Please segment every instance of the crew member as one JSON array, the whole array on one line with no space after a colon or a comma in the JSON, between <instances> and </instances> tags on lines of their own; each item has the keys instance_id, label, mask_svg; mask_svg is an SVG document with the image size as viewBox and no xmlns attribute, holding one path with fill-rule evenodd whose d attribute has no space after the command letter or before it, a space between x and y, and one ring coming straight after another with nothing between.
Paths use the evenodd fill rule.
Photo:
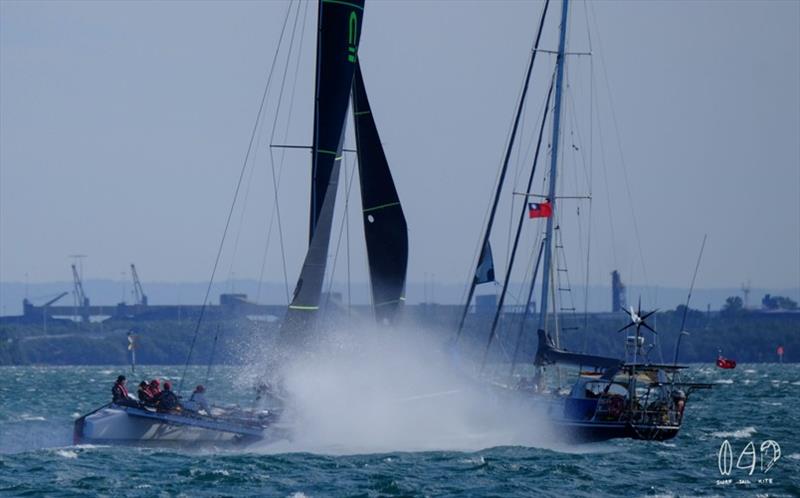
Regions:
<instances>
[{"instance_id":1,"label":"crew member","mask_svg":"<svg viewBox=\"0 0 800 498\"><path fill-rule=\"evenodd\" d=\"M197 412L202 410L207 414L211 415L210 407L205 396L205 389L203 385L197 385L188 402L184 404L184 408Z\"/></svg>"},{"instance_id":2,"label":"crew member","mask_svg":"<svg viewBox=\"0 0 800 498\"><path fill-rule=\"evenodd\" d=\"M146 381L141 381L139 387L137 391L137 395L140 403L145 406L150 406L153 402L153 397L150 392L149 387Z\"/></svg>"},{"instance_id":3,"label":"crew member","mask_svg":"<svg viewBox=\"0 0 800 498\"><path fill-rule=\"evenodd\" d=\"M157 395L156 402L157 411L162 412L171 412L179 410L180 407L177 396L171 389L171 382L165 381L162 391Z\"/></svg>"},{"instance_id":4,"label":"crew member","mask_svg":"<svg viewBox=\"0 0 800 498\"><path fill-rule=\"evenodd\" d=\"M128 392L126 386L126 377L123 375L119 375L115 383L112 388L112 402L119 404L126 402L128 399Z\"/></svg>"},{"instance_id":5,"label":"crew member","mask_svg":"<svg viewBox=\"0 0 800 498\"><path fill-rule=\"evenodd\" d=\"M158 380L159 379L152 379L148 387L150 395L153 399L157 398L161 391L160 390L160 384Z\"/></svg>"}]
</instances>

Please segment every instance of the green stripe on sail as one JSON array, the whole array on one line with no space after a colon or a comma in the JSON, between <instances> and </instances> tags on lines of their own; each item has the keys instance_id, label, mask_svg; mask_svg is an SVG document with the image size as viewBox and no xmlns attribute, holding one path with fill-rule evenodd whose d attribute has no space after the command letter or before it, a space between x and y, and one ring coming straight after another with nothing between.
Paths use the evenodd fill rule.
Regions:
<instances>
[{"instance_id":1,"label":"green stripe on sail","mask_svg":"<svg viewBox=\"0 0 800 498\"><path fill-rule=\"evenodd\" d=\"M319 307L317 306L308 306L290 305L289 308L290 309L305 311L314 311L319 309Z\"/></svg>"},{"instance_id":2,"label":"green stripe on sail","mask_svg":"<svg viewBox=\"0 0 800 498\"><path fill-rule=\"evenodd\" d=\"M365 115L371 114L371 111L361 111L359 112L354 112L355 117L356 116Z\"/></svg>"},{"instance_id":3,"label":"green stripe on sail","mask_svg":"<svg viewBox=\"0 0 800 498\"><path fill-rule=\"evenodd\" d=\"M363 11L363 7L352 3L340 0L322 0L323 3L327 3L338 4L352 7Z\"/></svg>"},{"instance_id":4,"label":"green stripe on sail","mask_svg":"<svg viewBox=\"0 0 800 498\"><path fill-rule=\"evenodd\" d=\"M382 209L394 206L400 205L400 202L392 202L394 203L390 203L373 207L365 209L362 211L365 213Z\"/></svg>"},{"instance_id":5,"label":"green stripe on sail","mask_svg":"<svg viewBox=\"0 0 800 498\"><path fill-rule=\"evenodd\" d=\"M325 154L337 156L337 151L333 151L322 149L317 149L317 152L321 154Z\"/></svg>"}]
</instances>

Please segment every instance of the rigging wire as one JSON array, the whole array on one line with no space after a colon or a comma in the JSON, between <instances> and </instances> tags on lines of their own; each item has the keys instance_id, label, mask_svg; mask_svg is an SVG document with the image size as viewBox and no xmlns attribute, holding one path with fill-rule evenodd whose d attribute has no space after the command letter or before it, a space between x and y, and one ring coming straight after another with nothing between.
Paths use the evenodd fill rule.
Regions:
<instances>
[{"instance_id":1,"label":"rigging wire","mask_svg":"<svg viewBox=\"0 0 800 498\"><path fill-rule=\"evenodd\" d=\"M547 10L550 0L546 0L543 6L533 50L526 73L525 81L515 115L514 124L512 130L504 156L503 165L501 169L494 198L481 245L481 252L488 244L492 226L496 212L506 173L509 160L513 149L514 141L519 122L524 106L525 99L529 86L530 79L536 58L537 51L543 28ZM472 266L472 278L470 282L469 289L460 320L456 336L456 342L459 338L469 309L476 285L475 276L475 265Z\"/></svg>"},{"instance_id":2,"label":"rigging wire","mask_svg":"<svg viewBox=\"0 0 800 498\"><path fill-rule=\"evenodd\" d=\"M593 58L589 57L590 72L589 85L589 139L588 190L589 194L588 207L587 233L586 268L584 288L584 344L583 351L587 352L588 330L588 321L589 313L588 308L589 298L591 241L592 237L593 199L593 180L594 172L593 163L594 109L593 105L594 97ZM593 51L591 32L589 28L588 4L588 0L584 0L584 7L589 53Z\"/></svg>"},{"instance_id":3,"label":"rigging wire","mask_svg":"<svg viewBox=\"0 0 800 498\"><path fill-rule=\"evenodd\" d=\"M218 323L213 341L213 342L209 360L206 372L206 375L204 383L205 387L208 388L212 367L216 354L218 339L222 331L220 326Z\"/></svg>"},{"instance_id":4,"label":"rigging wire","mask_svg":"<svg viewBox=\"0 0 800 498\"><path fill-rule=\"evenodd\" d=\"M286 150L282 149L280 160L278 166L277 181L273 184L273 208L270 214L270 220L268 224L267 233L260 269L256 301L258 302L261 294L268 253L271 241L278 199L278 193L281 183ZM299 74L299 68L302 57L304 43L308 9L309 2L305 2L298 52L296 59L287 115L287 120L283 139L284 143L287 141L291 124L295 99L295 95ZM288 289L288 276L284 261L283 272L287 303L290 301Z\"/></svg>"},{"instance_id":5,"label":"rigging wire","mask_svg":"<svg viewBox=\"0 0 800 498\"><path fill-rule=\"evenodd\" d=\"M331 292L334 282L334 277L338 256L345 227L349 225L347 221L348 210L345 209L342 215L336 246L330 268L328 288L325 305L326 309L330 301ZM345 178L346 182L345 197L345 206L348 206L353 182L355 175L356 177L354 170L348 179L347 174L347 165L345 162Z\"/></svg>"},{"instance_id":6,"label":"rigging wire","mask_svg":"<svg viewBox=\"0 0 800 498\"><path fill-rule=\"evenodd\" d=\"M616 142L622 167L628 201L630 205L634 231L642 269L645 284L649 291L650 286L641 243L641 239L628 177L627 168L622 147L617 117L614 108L613 97L610 90L610 85L605 63L600 65L604 78L606 92L608 96L615 133ZM597 41L599 55L604 63L602 43L598 37ZM593 5L591 11L595 29L599 32L596 16Z\"/></svg>"},{"instance_id":7,"label":"rigging wire","mask_svg":"<svg viewBox=\"0 0 800 498\"><path fill-rule=\"evenodd\" d=\"M274 197L274 210L276 215L281 253L282 264L287 302L290 301L288 282L288 274L287 270L280 207L278 200L278 184L276 176L274 154L272 147L269 148L271 176L273 185ZM299 2L298 4L296 15L289 47L287 54L285 69L281 81L277 105L273 120L272 131L270 137L270 145L273 145L277 126L277 122L280 112L286 80L288 73L289 62L294 42L295 33L299 16ZM303 32L305 28L305 21L303 24ZM281 162L281 172L283 165ZM287 122L287 131L289 126Z\"/></svg>"},{"instance_id":8,"label":"rigging wire","mask_svg":"<svg viewBox=\"0 0 800 498\"><path fill-rule=\"evenodd\" d=\"M249 163L250 164L248 176L241 209L240 210L240 215L232 252L228 275L230 281L234 273L233 271L236 260L241 235L243 231L245 215L246 216L253 175L255 170L261 144L262 134L258 132L252 159ZM301 2L298 2L294 17L294 21L290 39L289 47L286 56L286 60L283 71L283 80L285 80L289 65L290 59L292 54ZM277 121L277 116L280 109L280 102L282 98L282 94L283 86L281 86L281 93L279 96L278 108L276 111L275 118ZM275 123L273 123L273 135L274 133ZM270 154L273 149L269 148ZM263 127L260 124L259 128Z\"/></svg>"},{"instance_id":9,"label":"rigging wire","mask_svg":"<svg viewBox=\"0 0 800 498\"><path fill-rule=\"evenodd\" d=\"M177 391L181 392L191 358L208 304L210 293L219 264L223 248L234 211L253 146L267 97L278 56L291 10L293 0L290 0L280 33L278 46L273 57L266 84L264 88L246 153L239 175L233 196L211 274L200 311Z\"/></svg>"},{"instance_id":10,"label":"rigging wire","mask_svg":"<svg viewBox=\"0 0 800 498\"><path fill-rule=\"evenodd\" d=\"M496 333L499 343L504 333L509 329L515 329L517 325L525 321L526 311L530 304L531 294L525 292L529 278L535 278L534 260L538 256L535 250L530 252L529 260L524 267L525 271L516 293L509 290L512 300L518 308L523 310L518 320L508 320L504 313L499 321ZM532 136L524 155L526 162L531 163L537 162L538 153L536 135ZM537 115L545 119L545 123L539 120L535 123L541 127L546 125L546 118L549 94L544 96L537 110ZM540 247L544 232L537 229L534 238L534 242L530 247L534 248ZM514 352L511 358L513 364L518 353L522 331L520 330L517 335ZM528 197L523 197L523 206L527 205ZM505 279L511 279L511 275L506 275ZM495 287L500 287L498 282ZM525 295L525 300L520 299ZM512 214L509 218L514 219ZM531 187L526 185L526 189Z\"/></svg>"},{"instance_id":11,"label":"rigging wire","mask_svg":"<svg viewBox=\"0 0 800 498\"><path fill-rule=\"evenodd\" d=\"M506 276L494 316L487 344L484 352L481 369L485 365L491 345L496 334L496 328L503 308L505 296L510 282L510 276L513 269L513 265L519 243L520 235L524 224L527 205L523 204L522 208L519 212L519 217L513 245L505 274ZM536 170L538 155L542 143L546 120L546 115L543 115L542 120L537 139L537 151L526 186L526 192L529 192L533 183ZM552 79L548 93L545 111L549 106L550 99L553 93L554 84ZM551 202L555 202L554 198Z\"/></svg>"},{"instance_id":12,"label":"rigging wire","mask_svg":"<svg viewBox=\"0 0 800 498\"><path fill-rule=\"evenodd\" d=\"M589 211L587 229L586 262L580 269L584 276L583 309L583 330L584 328L582 351L586 352L588 344L588 298L589 286L591 230L591 218L592 196L591 179L592 175L591 166L587 166L586 156L583 146L583 141L576 110L576 100L572 91L570 88L565 96L571 128L570 132L571 138L576 136L580 147L575 146L571 147L573 156L578 155L587 186L588 193ZM578 242L578 248L580 255L584 252L583 233L583 224L579 204L576 211ZM573 171L575 178L575 185L579 184L577 167ZM574 307L574 295L570 295ZM590 130L592 125L590 120Z\"/></svg>"}]
</instances>

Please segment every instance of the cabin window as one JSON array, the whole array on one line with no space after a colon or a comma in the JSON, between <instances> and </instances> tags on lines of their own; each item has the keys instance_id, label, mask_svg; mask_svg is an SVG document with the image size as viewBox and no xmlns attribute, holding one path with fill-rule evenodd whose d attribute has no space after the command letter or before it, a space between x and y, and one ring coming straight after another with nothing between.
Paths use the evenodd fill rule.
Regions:
<instances>
[{"instance_id":1,"label":"cabin window","mask_svg":"<svg viewBox=\"0 0 800 498\"><path fill-rule=\"evenodd\" d=\"M608 387L607 395L620 395L625 397L628 393L626 387L617 383L612 383L610 387L607 382L595 381L597 382L587 382L584 386L584 396L588 398L599 398L605 391Z\"/></svg>"}]
</instances>

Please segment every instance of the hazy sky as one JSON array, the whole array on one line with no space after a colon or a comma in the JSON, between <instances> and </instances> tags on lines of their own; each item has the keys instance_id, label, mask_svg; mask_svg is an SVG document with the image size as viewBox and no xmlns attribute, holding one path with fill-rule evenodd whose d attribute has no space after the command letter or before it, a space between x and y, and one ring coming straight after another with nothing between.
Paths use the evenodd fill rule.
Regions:
<instances>
[{"instance_id":1,"label":"hazy sky","mask_svg":"<svg viewBox=\"0 0 800 498\"><path fill-rule=\"evenodd\" d=\"M146 281L203 281L210 273L288 3L283 1L85 2L0 1L0 281L68 280L70 254L84 253L86 278L119 278L133 261ZM800 287L800 1L574 2L569 50L580 52L592 49L593 57L570 57L566 149L584 152L572 155L575 171L565 164L562 189L565 194L593 193L591 283L605 283L616 266L630 283L687 286L703 234L709 235L699 287L737 286L750 278L755 287ZM542 4L538 2L367 0L360 56L373 110L406 212L411 239L410 280L466 281L505 144ZM276 72L256 153L238 206L225 250L220 275L259 278L273 199L268 145L283 65ZM316 5L300 14L275 143L308 144L310 140ZM289 287L299 271L307 237L308 152L287 151L279 191ZM521 144L531 146L553 58L543 53L541 71L535 75ZM355 188L351 198L351 273L363 281L365 264ZM263 278L284 281L277 228L274 224ZM503 264L509 217L504 214L496 243L498 265ZM555 22L559 2L554 3L543 47L556 49ZM290 127L285 128L296 60L299 66ZM520 179L526 156L522 152L510 175ZM345 266L344 241L335 270L341 279ZM642 271L631 200L647 272ZM528 238L521 261L528 264L533 238ZM301 58L296 58L301 30L304 34ZM569 255L585 243L574 238ZM582 160L593 165L588 177ZM333 248L341 219L337 214Z\"/></svg>"}]
</instances>

